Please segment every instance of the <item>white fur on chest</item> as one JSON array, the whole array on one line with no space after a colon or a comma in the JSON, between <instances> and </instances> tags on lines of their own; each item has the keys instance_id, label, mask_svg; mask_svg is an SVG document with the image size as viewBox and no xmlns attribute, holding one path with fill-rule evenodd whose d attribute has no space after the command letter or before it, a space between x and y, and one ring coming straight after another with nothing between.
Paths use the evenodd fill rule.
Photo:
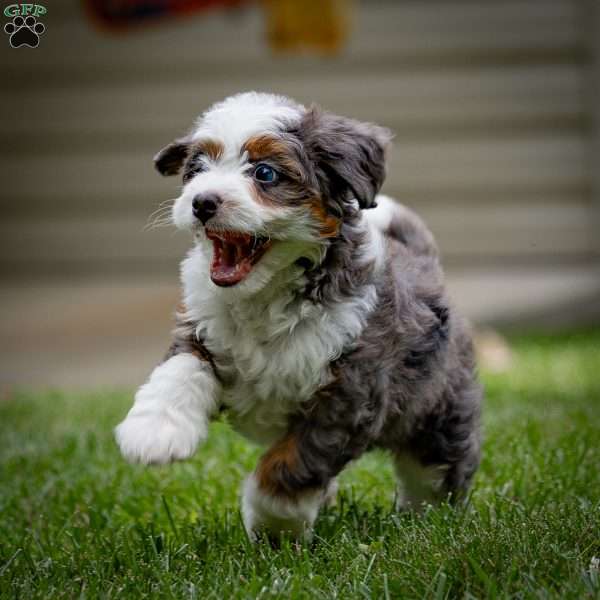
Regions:
<instances>
[{"instance_id":1,"label":"white fur on chest","mask_svg":"<svg viewBox=\"0 0 600 600\"><path fill-rule=\"evenodd\" d=\"M329 365L358 338L376 301L375 286L364 286L361 294L352 299L329 306L313 303L298 296L293 292L301 285L302 272L293 266L275 275L272 281L260 292L249 297L230 298L228 291L213 285L208 276L208 263L202 246L192 249L181 267L188 318L197 323L198 336L212 354L224 381L220 403L228 407L231 423L240 432L258 443L271 443L285 432L288 415L330 380Z\"/></svg>"}]
</instances>

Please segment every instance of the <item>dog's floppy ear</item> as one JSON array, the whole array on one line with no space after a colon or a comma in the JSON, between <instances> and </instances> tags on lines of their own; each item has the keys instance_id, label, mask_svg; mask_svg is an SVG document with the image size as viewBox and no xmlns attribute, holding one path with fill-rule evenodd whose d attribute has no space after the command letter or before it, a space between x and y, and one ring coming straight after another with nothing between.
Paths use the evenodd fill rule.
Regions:
<instances>
[{"instance_id":1,"label":"dog's floppy ear","mask_svg":"<svg viewBox=\"0 0 600 600\"><path fill-rule=\"evenodd\" d=\"M360 208L372 208L376 206L375 197L384 181L386 172L385 163L387 150L391 144L392 134L388 129L369 123L361 122L322 111L313 105L305 114L301 127L301 131L305 148L316 167L318 176L327 180L326 194L335 202L346 202L354 198L358 201Z\"/></svg>"},{"instance_id":2,"label":"dog's floppy ear","mask_svg":"<svg viewBox=\"0 0 600 600\"><path fill-rule=\"evenodd\" d=\"M164 176L170 175L174 175L180 172L184 162L189 153L190 147L190 140L187 138L181 138L171 143L159 151L154 158L154 163L157 170Z\"/></svg>"}]
</instances>

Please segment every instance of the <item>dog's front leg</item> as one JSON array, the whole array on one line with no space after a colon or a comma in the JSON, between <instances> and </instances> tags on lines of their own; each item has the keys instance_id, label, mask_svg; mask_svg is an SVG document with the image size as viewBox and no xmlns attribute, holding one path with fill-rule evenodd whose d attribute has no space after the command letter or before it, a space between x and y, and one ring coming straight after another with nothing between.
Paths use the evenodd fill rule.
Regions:
<instances>
[{"instance_id":1,"label":"dog's front leg","mask_svg":"<svg viewBox=\"0 0 600 600\"><path fill-rule=\"evenodd\" d=\"M345 465L364 450L364 445L351 443L348 432L335 428L320 428L312 422L294 428L262 457L256 471L247 478L243 488L242 513L245 527L251 539L256 540L263 533L276 540L283 533L291 534L296 539L310 539L314 522L322 505L326 503L337 488L335 478Z\"/></svg>"},{"instance_id":2,"label":"dog's front leg","mask_svg":"<svg viewBox=\"0 0 600 600\"><path fill-rule=\"evenodd\" d=\"M125 419L115 430L117 442L124 457L129 461L147 464L161 464L188 458L194 453L198 445L206 439L211 416L216 412L219 387L212 365L205 351L190 331L183 332L181 324L176 331L175 338L165 362L156 367L145 384L141 386L136 394L134 404Z\"/></svg>"}]
</instances>

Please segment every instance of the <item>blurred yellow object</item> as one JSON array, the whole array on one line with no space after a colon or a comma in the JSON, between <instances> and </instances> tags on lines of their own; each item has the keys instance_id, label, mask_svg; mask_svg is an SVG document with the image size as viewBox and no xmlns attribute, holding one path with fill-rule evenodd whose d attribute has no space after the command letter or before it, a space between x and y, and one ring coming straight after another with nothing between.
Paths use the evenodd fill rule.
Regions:
<instances>
[{"instance_id":1,"label":"blurred yellow object","mask_svg":"<svg viewBox=\"0 0 600 600\"><path fill-rule=\"evenodd\" d=\"M485 370L494 373L503 373L509 370L514 364L513 354L506 338L497 331L486 328L479 328L474 333L474 341L479 365Z\"/></svg>"},{"instance_id":2,"label":"blurred yellow object","mask_svg":"<svg viewBox=\"0 0 600 600\"><path fill-rule=\"evenodd\" d=\"M267 33L269 44L274 51L290 51L302 49L312 49L324 54L332 54L339 51L348 37L352 18L353 0L263 0L267 19Z\"/></svg>"}]
</instances>

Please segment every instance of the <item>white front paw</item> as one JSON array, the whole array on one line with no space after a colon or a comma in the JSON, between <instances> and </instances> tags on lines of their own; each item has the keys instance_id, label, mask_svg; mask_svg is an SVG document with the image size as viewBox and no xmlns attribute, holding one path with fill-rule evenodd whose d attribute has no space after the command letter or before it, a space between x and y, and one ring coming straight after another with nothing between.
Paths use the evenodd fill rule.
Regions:
<instances>
[{"instance_id":1,"label":"white front paw","mask_svg":"<svg viewBox=\"0 0 600 600\"><path fill-rule=\"evenodd\" d=\"M244 483L242 499L242 517L247 534L252 541L257 541L261 533L265 533L272 538L277 540L281 534L290 535L299 540L309 541L312 537L312 527L325 497L322 490L310 491L305 492L295 500L270 496L259 489L255 476L251 475Z\"/></svg>"},{"instance_id":2,"label":"white front paw","mask_svg":"<svg viewBox=\"0 0 600 600\"><path fill-rule=\"evenodd\" d=\"M115 430L116 439L124 457L131 462L140 462L144 464L162 464L177 460L182 460L191 457L200 442L206 440L208 429L208 422L216 407L215 396L215 381L210 369L192 354L183 353L172 357L154 370L149 379L137 392L134 405L125 419Z\"/></svg>"},{"instance_id":3,"label":"white front paw","mask_svg":"<svg viewBox=\"0 0 600 600\"><path fill-rule=\"evenodd\" d=\"M116 428L115 433L122 455L130 462L139 462L143 464L163 464L178 460L185 460L193 455L200 441L205 439L207 434L207 427L193 426L189 423L182 423L177 419L173 419L167 411L162 413L131 414Z\"/></svg>"}]
</instances>

